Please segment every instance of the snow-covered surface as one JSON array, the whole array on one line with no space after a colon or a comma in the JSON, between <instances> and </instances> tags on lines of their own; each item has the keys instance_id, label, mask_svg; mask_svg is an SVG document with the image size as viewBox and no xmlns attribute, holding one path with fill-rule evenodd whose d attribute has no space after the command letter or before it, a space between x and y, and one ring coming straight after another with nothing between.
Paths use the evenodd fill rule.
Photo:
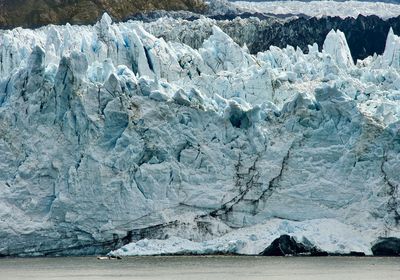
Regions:
<instances>
[{"instance_id":1,"label":"snow-covered surface","mask_svg":"<svg viewBox=\"0 0 400 280\"><path fill-rule=\"evenodd\" d=\"M237 2L232 2L233 6L236 6L238 9L249 12L268 13L278 15L285 15L290 14L295 15L302 14L315 17L330 16L338 16L343 18L348 17L352 17L356 18L360 14L365 16L372 15L376 15L383 18L388 18L400 16L400 5L396 4L379 2L349 1L312 1L308 2L300 1L273 1L257 2L239 1Z\"/></svg>"},{"instance_id":2,"label":"snow-covered surface","mask_svg":"<svg viewBox=\"0 0 400 280\"><path fill-rule=\"evenodd\" d=\"M174 42L167 42L148 33L144 24L136 22L113 24L106 14L96 26L51 26L35 30L18 29L0 32L0 238L0 254L92 253L119 239L140 238L149 240L129 245L126 252L134 254L170 253L191 250L198 252L233 251L252 254L261 252L279 233L292 233L300 239L304 237L330 252L362 251L370 255L370 244L380 236L400 236L399 218L400 148L400 99L399 38L391 32L384 55L368 58L354 66L343 33L331 31L321 53L315 44L307 54L292 47L281 49L273 47L255 56L237 44L217 27L212 27L212 35L196 49Z\"/></svg>"}]
</instances>

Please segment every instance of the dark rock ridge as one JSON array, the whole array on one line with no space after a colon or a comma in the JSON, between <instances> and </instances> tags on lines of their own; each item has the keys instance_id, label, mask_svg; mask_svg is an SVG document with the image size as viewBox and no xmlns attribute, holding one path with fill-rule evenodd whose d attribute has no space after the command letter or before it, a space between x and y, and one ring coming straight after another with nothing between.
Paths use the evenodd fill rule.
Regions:
<instances>
[{"instance_id":1,"label":"dark rock ridge","mask_svg":"<svg viewBox=\"0 0 400 280\"><path fill-rule=\"evenodd\" d=\"M400 238L397 238L391 237L389 238L382 238L380 239L373 245L372 250L374 256L400 256Z\"/></svg>"},{"instance_id":2,"label":"dark rock ridge","mask_svg":"<svg viewBox=\"0 0 400 280\"><path fill-rule=\"evenodd\" d=\"M343 19L339 17L308 18L304 17L284 22L277 22L260 30L257 35L261 40L254 40L252 44L248 44L250 51L254 53L265 49L271 45L277 46L282 48L288 45L297 46L306 52L308 44L318 43L320 50L328 32L333 29L342 31L345 35L353 57L355 61L358 59L363 59L375 53L382 54L384 50L386 37L391 26L396 34L400 34L400 17L384 20L376 16L363 16L361 15L356 18L347 18Z\"/></svg>"},{"instance_id":3,"label":"dark rock ridge","mask_svg":"<svg viewBox=\"0 0 400 280\"><path fill-rule=\"evenodd\" d=\"M287 235L282 235L273 241L270 246L267 247L260 255L267 256L297 256L301 255L318 256L324 256L328 255L328 253L319 249L315 246L313 246L310 242L306 240L301 243L296 241L294 237Z\"/></svg>"},{"instance_id":4,"label":"dark rock ridge","mask_svg":"<svg viewBox=\"0 0 400 280\"><path fill-rule=\"evenodd\" d=\"M9 28L21 26L24 27L37 27L49 24L64 24L68 22L72 24L93 24L99 19L104 12L107 12L117 20L124 20L130 15L141 12L146 12L156 10L185 10L200 13L205 11L206 6L202 0L169 0L167 1L147 0L55 0L0 0L0 28Z\"/></svg>"}]
</instances>

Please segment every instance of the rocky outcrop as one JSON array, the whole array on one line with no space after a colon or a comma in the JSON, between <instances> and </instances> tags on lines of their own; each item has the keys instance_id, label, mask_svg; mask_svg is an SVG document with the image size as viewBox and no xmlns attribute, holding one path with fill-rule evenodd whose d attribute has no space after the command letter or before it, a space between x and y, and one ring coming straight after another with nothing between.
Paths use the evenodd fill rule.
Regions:
<instances>
[{"instance_id":1,"label":"rocky outcrop","mask_svg":"<svg viewBox=\"0 0 400 280\"><path fill-rule=\"evenodd\" d=\"M261 255L266 256L325 256L329 254L323 251L318 248L314 246L307 240L302 242L298 242L295 238L288 235L283 235L273 241L271 245L267 247L264 251L261 252Z\"/></svg>"},{"instance_id":2,"label":"rocky outcrop","mask_svg":"<svg viewBox=\"0 0 400 280\"><path fill-rule=\"evenodd\" d=\"M105 11L117 20L123 20L135 13L152 11L153 10L164 10L168 11L181 10L185 10L200 13L205 11L206 6L202 0L170 0L166 1L148 0L137 0L133 1L127 0L56 0L58 1L50 0L0 0L0 28L8 28L21 26L24 27L37 27L49 24L63 24L67 23L76 24L94 24Z\"/></svg>"}]
</instances>

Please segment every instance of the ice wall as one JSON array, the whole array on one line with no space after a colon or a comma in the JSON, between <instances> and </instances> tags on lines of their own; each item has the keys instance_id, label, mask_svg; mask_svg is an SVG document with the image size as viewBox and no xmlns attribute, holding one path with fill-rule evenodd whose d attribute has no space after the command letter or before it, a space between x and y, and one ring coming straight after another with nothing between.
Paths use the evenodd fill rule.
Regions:
<instances>
[{"instance_id":1,"label":"ice wall","mask_svg":"<svg viewBox=\"0 0 400 280\"><path fill-rule=\"evenodd\" d=\"M399 236L399 149L399 69L397 64L385 65L387 55L372 57L356 65L352 64L345 39L338 32L328 36L322 53L313 45L308 54L292 47L281 49L273 47L255 56L237 44L217 27L213 27L211 36L197 49L153 37L138 21L114 25L106 14L96 26L51 26L36 30L18 29L0 32L0 243L1 255L45 255L103 253L129 242L145 238L156 239L178 238L195 242L210 242L223 248L233 236L248 236L240 240L260 240L260 243L240 243L238 253L259 253L276 234L295 230L296 236L310 238L322 248L332 252L346 252L355 249L370 253L369 246L378 236ZM395 35L390 34L387 53L398 48ZM362 239L346 238L358 232ZM258 234L267 228L271 234ZM328 224L337 226L331 233ZM312 230L306 230L311 223L315 225Z\"/></svg>"}]
</instances>

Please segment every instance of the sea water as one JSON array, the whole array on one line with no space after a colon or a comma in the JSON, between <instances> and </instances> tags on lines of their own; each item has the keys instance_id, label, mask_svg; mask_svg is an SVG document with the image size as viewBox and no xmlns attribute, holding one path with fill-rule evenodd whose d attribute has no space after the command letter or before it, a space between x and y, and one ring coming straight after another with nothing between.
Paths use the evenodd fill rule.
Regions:
<instances>
[{"instance_id":1,"label":"sea water","mask_svg":"<svg viewBox=\"0 0 400 280\"><path fill-rule=\"evenodd\" d=\"M252 256L248 257L240 256L188 256L164 257L131 257L120 260L98 260L94 257L83 257L0 259L0 280L29 279L33 280L60 279L76 279L89 280L112 279L169 279L174 280L185 279L204 280L215 279L219 280L252 279L291 279L307 280L336 279L345 280L352 279L373 280L400 279L400 258L354 257L264 257Z\"/></svg>"}]
</instances>

